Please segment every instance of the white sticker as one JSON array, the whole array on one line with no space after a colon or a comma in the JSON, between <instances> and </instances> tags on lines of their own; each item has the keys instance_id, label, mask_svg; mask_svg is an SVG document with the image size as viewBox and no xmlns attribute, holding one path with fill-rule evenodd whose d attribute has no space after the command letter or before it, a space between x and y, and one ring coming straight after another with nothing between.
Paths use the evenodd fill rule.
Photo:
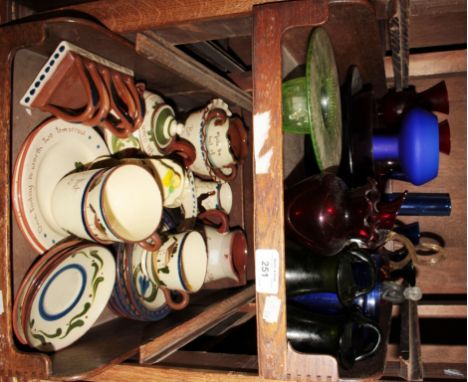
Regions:
<instances>
[{"instance_id":1,"label":"white sticker","mask_svg":"<svg viewBox=\"0 0 468 382\"><path fill-rule=\"evenodd\" d=\"M258 293L277 294L279 289L279 254L277 250L273 249L257 249L255 254L256 290Z\"/></svg>"},{"instance_id":2,"label":"white sticker","mask_svg":"<svg viewBox=\"0 0 468 382\"><path fill-rule=\"evenodd\" d=\"M0 315L3 314L4 310L3 299L3 295L1 289L0 292Z\"/></svg>"},{"instance_id":3,"label":"white sticker","mask_svg":"<svg viewBox=\"0 0 468 382\"><path fill-rule=\"evenodd\" d=\"M254 127L254 148L255 162L256 174L268 174L269 172L273 152L271 148L265 153L261 154L261 150L262 151L268 138L271 125L270 124L270 112L266 112L262 113L254 114L254 119L253 123Z\"/></svg>"},{"instance_id":4,"label":"white sticker","mask_svg":"<svg viewBox=\"0 0 468 382\"><path fill-rule=\"evenodd\" d=\"M464 376L463 372L460 371L455 369L444 369L444 374L450 376L458 377L462 377L463 378Z\"/></svg>"},{"instance_id":5,"label":"white sticker","mask_svg":"<svg viewBox=\"0 0 468 382\"><path fill-rule=\"evenodd\" d=\"M265 302L262 316L265 321L269 323L277 323L279 315L281 305L281 301L278 297L274 296L267 296L265 300Z\"/></svg>"}]
</instances>

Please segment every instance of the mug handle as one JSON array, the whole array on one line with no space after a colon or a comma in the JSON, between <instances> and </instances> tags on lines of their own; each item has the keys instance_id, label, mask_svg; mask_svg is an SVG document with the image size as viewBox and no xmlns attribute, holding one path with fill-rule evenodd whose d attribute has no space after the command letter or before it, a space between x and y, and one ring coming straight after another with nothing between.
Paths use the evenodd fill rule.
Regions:
<instances>
[{"instance_id":1,"label":"mug handle","mask_svg":"<svg viewBox=\"0 0 468 382\"><path fill-rule=\"evenodd\" d=\"M181 290L177 290L177 291L182 297L182 301L178 302L175 302L172 297L171 292L168 288L164 286L160 286L160 287L163 292L167 304L171 309L176 310L182 310L188 305L190 298L189 294L185 291Z\"/></svg>"},{"instance_id":2,"label":"mug handle","mask_svg":"<svg viewBox=\"0 0 468 382\"><path fill-rule=\"evenodd\" d=\"M71 114L65 111L63 108L49 104L47 104L41 107L42 111L48 112L59 118L69 122L81 122L85 121L90 118L91 118L96 109L95 105L93 103L93 93L91 85L89 80L86 74L82 58L78 55L74 55L74 65L77 69L82 83L83 83L85 89L86 97L88 98L88 102L84 110L80 113L76 115Z\"/></svg>"},{"instance_id":3,"label":"mug handle","mask_svg":"<svg viewBox=\"0 0 468 382\"><path fill-rule=\"evenodd\" d=\"M220 210L213 209L202 212L198 214L197 219L201 220L205 224L212 226L216 225L211 219L214 217L219 219L219 225L216 230L220 233L224 233L228 232L229 228L229 218L227 214Z\"/></svg>"},{"instance_id":4,"label":"mug handle","mask_svg":"<svg viewBox=\"0 0 468 382\"><path fill-rule=\"evenodd\" d=\"M111 110L116 114L119 120L116 124L115 128L126 134L126 136L130 135L133 131L133 125L130 117L127 116L119 107L116 103L114 97L112 93L112 89L114 85L111 73L109 68L103 67L100 71L104 80L104 82L108 92L111 106ZM129 108L131 107L128 104L130 96L128 96L122 99L124 103L126 103ZM108 117L107 120L110 122Z\"/></svg>"},{"instance_id":5,"label":"mug handle","mask_svg":"<svg viewBox=\"0 0 468 382\"><path fill-rule=\"evenodd\" d=\"M236 155L237 162L242 162L246 158L248 154L248 137L247 132L240 118L236 117L230 119L229 127L227 134L232 148L232 152ZM233 141L236 145L231 145Z\"/></svg>"},{"instance_id":6,"label":"mug handle","mask_svg":"<svg viewBox=\"0 0 468 382\"><path fill-rule=\"evenodd\" d=\"M135 104L135 109L133 125L134 131L140 127L143 122L145 114L145 108L144 110L145 104L143 98L135 84L133 77L126 76L124 82L128 89Z\"/></svg>"},{"instance_id":7,"label":"mug handle","mask_svg":"<svg viewBox=\"0 0 468 382\"><path fill-rule=\"evenodd\" d=\"M105 119L109 112L110 108L110 99L105 85L102 78L98 72L97 68L94 62L89 61L84 64L87 70L94 83L99 95L99 107L97 113L93 116L87 120L82 122L91 126L98 125Z\"/></svg>"},{"instance_id":8,"label":"mug handle","mask_svg":"<svg viewBox=\"0 0 468 382\"><path fill-rule=\"evenodd\" d=\"M141 247L147 251L154 252L158 250L161 246L162 245L162 241L158 233L154 232L148 239L152 239L152 243L145 240L139 241L137 244Z\"/></svg>"},{"instance_id":9,"label":"mug handle","mask_svg":"<svg viewBox=\"0 0 468 382\"><path fill-rule=\"evenodd\" d=\"M375 325L369 321L365 320L364 321L361 317L358 321L358 323L363 327L368 328L372 330L377 334L377 338L373 347L368 351L355 357L354 360L356 362L366 359L375 354L381 345L382 341L382 334L380 329Z\"/></svg>"},{"instance_id":10,"label":"mug handle","mask_svg":"<svg viewBox=\"0 0 468 382\"><path fill-rule=\"evenodd\" d=\"M233 181L236 177L238 168L236 163L233 163L222 168L231 168L231 172L228 176L224 173L218 168L214 168L212 167L211 169L216 177L221 179L224 181L229 182Z\"/></svg>"},{"instance_id":11,"label":"mug handle","mask_svg":"<svg viewBox=\"0 0 468 382\"><path fill-rule=\"evenodd\" d=\"M171 143L165 149L158 147L165 155L169 155L174 153L182 157L183 162L185 167L188 168L195 160L196 156L196 152L194 147L192 143L184 139L178 139L174 137Z\"/></svg>"},{"instance_id":12,"label":"mug handle","mask_svg":"<svg viewBox=\"0 0 468 382\"><path fill-rule=\"evenodd\" d=\"M366 263L370 269L370 278L369 285L359 290L355 296L356 297L369 293L375 286L377 281L377 270L375 265L370 256L360 250L356 247L349 250L349 253L353 256L355 260Z\"/></svg>"}]
</instances>

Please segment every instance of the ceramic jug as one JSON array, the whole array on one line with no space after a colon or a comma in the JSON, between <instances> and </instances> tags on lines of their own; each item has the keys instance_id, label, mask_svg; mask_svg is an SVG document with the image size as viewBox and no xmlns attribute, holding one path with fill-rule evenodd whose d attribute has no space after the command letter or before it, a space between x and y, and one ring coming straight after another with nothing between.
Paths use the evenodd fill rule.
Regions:
<instances>
[{"instance_id":1,"label":"ceramic jug","mask_svg":"<svg viewBox=\"0 0 468 382\"><path fill-rule=\"evenodd\" d=\"M223 279L230 279L237 282L244 276L246 268L248 248L246 236L241 229L229 229L229 225L228 216L223 212L219 210L210 210L200 213L196 218L204 223L200 229L207 243L208 255L208 261L205 279L205 283L211 282ZM217 228L212 228L213 218L221 223Z\"/></svg>"}]
</instances>

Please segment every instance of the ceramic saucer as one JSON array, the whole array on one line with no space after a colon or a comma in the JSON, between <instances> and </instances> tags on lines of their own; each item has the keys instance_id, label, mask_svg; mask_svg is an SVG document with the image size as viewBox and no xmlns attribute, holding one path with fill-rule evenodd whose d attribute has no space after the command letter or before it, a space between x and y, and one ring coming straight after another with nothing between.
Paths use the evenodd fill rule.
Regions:
<instances>
[{"instance_id":1,"label":"ceramic saucer","mask_svg":"<svg viewBox=\"0 0 468 382\"><path fill-rule=\"evenodd\" d=\"M32 264L27 273L22 280L16 293L12 311L12 320L14 333L19 341L24 344L27 344L27 342L22 324L24 308L24 302L29 292L31 285L35 281L45 265L53 258L57 257L62 252L80 244L81 240L69 240L57 244L46 253L40 257Z\"/></svg>"},{"instance_id":2,"label":"ceramic saucer","mask_svg":"<svg viewBox=\"0 0 468 382\"><path fill-rule=\"evenodd\" d=\"M13 208L22 231L27 233L26 237L35 250L41 253L69 235L55 223L51 209L51 200L54 188L62 177L101 156L109 155L105 142L95 130L85 125L68 123L58 119L49 119L40 125L30 134L23 145L21 154L15 165L13 177L14 181L12 190Z\"/></svg>"},{"instance_id":3,"label":"ceramic saucer","mask_svg":"<svg viewBox=\"0 0 468 382\"><path fill-rule=\"evenodd\" d=\"M89 244L70 251L65 255L58 265L49 270L47 276L42 279L31 300L26 336L30 345L40 350L55 351L70 345L87 332L98 318L107 304L115 282L116 266L113 254L103 246Z\"/></svg>"}]
</instances>

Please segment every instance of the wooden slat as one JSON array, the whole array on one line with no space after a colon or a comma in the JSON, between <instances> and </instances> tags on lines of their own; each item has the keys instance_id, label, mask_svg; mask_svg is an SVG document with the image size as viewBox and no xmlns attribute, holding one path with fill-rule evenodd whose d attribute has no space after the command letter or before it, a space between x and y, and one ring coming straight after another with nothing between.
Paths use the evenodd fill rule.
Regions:
<instances>
[{"instance_id":1,"label":"wooden slat","mask_svg":"<svg viewBox=\"0 0 468 382\"><path fill-rule=\"evenodd\" d=\"M409 70L410 78L427 77L442 77L446 75L454 75L466 73L466 61L467 53L466 48L462 50L415 54L410 55L409 66ZM387 80L393 79L393 71L390 57L385 57L385 73Z\"/></svg>"},{"instance_id":2,"label":"wooden slat","mask_svg":"<svg viewBox=\"0 0 468 382\"><path fill-rule=\"evenodd\" d=\"M418 306L418 313L420 318L465 318L466 320L467 314L467 305L424 305L422 304Z\"/></svg>"},{"instance_id":3,"label":"wooden slat","mask_svg":"<svg viewBox=\"0 0 468 382\"><path fill-rule=\"evenodd\" d=\"M190 320L184 322L184 324L166 331L150 342L139 347L139 359L141 363L151 363L161 359L172 353L195 338L204 333L234 313L241 307L253 299L255 295L255 288L253 285L243 289L234 295L219 302L208 306L196 316Z\"/></svg>"},{"instance_id":4,"label":"wooden slat","mask_svg":"<svg viewBox=\"0 0 468 382\"><path fill-rule=\"evenodd\" d=\"M89 380L103 382L107 381L112 382L144 381L149 382L178 382L182 381L187 382L249 382L255 381L273 382L273 380L264 379L255 374L242 372L232 372L228 373L221 371L194 369L173 368L153 366L119 365L115 365L107 369L102 373Z\"/></svg>"},{"instance_id":5,"label":"wooden slat","mask_svg":"<svg viewBox=\"0 0 468 382\"><path fill-rule=\"evenodd\" d=\"M102 0L100 1L94 1L62 8L60 9L80 11L95 17L107 27L113 31L123 33L121 32L139 31L179 23L194 22L200 20L238 16L242 16L251 12L254 5L271 2L267 0L239 0L235 1L225 0L213 0L209 1L189 0L176 2L163 0L134 0L130 2L127 0ZM274 0L277 2L283 0Z\"/></svg>"},{"instance_id":6,"label":"wooden slat","mask_svg":"<svg viewBox=\"0 0 468 382\"><path fill-rule=\"evenodd\" d=\"M427 345L423 344L421 347L422 362L427 363L432 363L439 362L456 363L461 364L466 363L467 351L466 346L452 345ZM387 357L387 361L398 361L398 345L392 344L388 346Z\"/></svg>"},{"instance_id":7,"label":"wooden slat","mask_svg":"<svg viewBox=\"0 0 468 382\"><path fill-rule=\"evenodd\" d=\"M253 47L253 71L255 75L253 79L254 102L254 139L255 159L254 198L257 202L254 208L256 261L258 267L260 250L272 258L266 259L269 265L267 280L271 278L273 286L278 281L278 289L266 288L263 293L257 293L257 322L259 342L258 349L260 375L265 378L285 379L287 372L287 356L284 269L284 220L283 204L277 202L283 200L283 168L281 84L282 73L281 60L281 43L283 32L291 26L322 24L327 18L327 5L325 1L296 1L289 4L274 4L255 7L254 12Z\"/></svg>"},{"instance_id":8,"label":"wooden slat","mask_svg":"<svg viewBox=\"0 0 468 382\"><path fill-rule=\"evenodd\" d=\"M156 62L177 74L178 76L183 78L207 89L229 101L249 111L252 111L252 101L251 96L195 60L152 32L145 34L138 34L136 42L136 51L152 61Z\"/></svg>"},{"instance_id":9,"label":"wooden slat","mask_svg":"<svg viewBox=\"0 0 468 382\"><path fill-rule=\"evenodd\" d=\"M258 373L258 361L257 356L237 354L219 353L215 353L200 351L177 351L158 364L158 366L192 368L198 368L222 370L239 371Z\"/></svg>"},{"instance_id":10,"label":"wooden slat","mask_svg":"<svg viewBox=\"0 0 468 382\"><path fill-rule=\"evenodd\" d=\"M466 10L467 6L465 0L460 1L444 0L410 0L409 44L410 48L422 48L446 46L460 44L466 44L466 20L467 14ZM391 0L372 0L376 7L376 13L378 18L384 23L384 19L389 18ZM386 40L386 50L390 50L388 42Z\"/></svg>"},{"instance_id":11,"label":"wooden slat","mask_svg":"<svg viewBox=\"0 0 468 382\"><path fill-rule=\"evenodd\" d=\"M174 45L183 44L195 43L203 41L217 40L245 36L251 36L252 32L252 19L251 14L247 14L236 17L221 18L205 20L201 20L197 22L190 22L164 27L160 27L153 29L155 33L169 42Z\"/></svg>"},{"instance_id":12,"label":"wooden slat","mask_svg":"<svg viewBox=\"0 0 468 382\"><path fill-rule=\"evenodd\" d=\"M418 305L418 314L419 318L467 318L467 305L454 305L432 304L426 304L422 303ZM392 316L395 317L399 315L399 305L394 305L392 311Z\"/></svg>"},{"instance_id":13,"label":"wooden slat","mask_svg":"<svg viewBox=\"0 0 468 382\"><path fill-rule=\"evenodd\" d=\"M438 380L438 381L445 380L466 380L466 364L452 363L445 361L438 363L424 363L424 375L425 379ZM392 361L387 363L382 380L384 381L387 379L384 377L400 377L400 363L396 361Z\"/></svg>"}]
</instances>

